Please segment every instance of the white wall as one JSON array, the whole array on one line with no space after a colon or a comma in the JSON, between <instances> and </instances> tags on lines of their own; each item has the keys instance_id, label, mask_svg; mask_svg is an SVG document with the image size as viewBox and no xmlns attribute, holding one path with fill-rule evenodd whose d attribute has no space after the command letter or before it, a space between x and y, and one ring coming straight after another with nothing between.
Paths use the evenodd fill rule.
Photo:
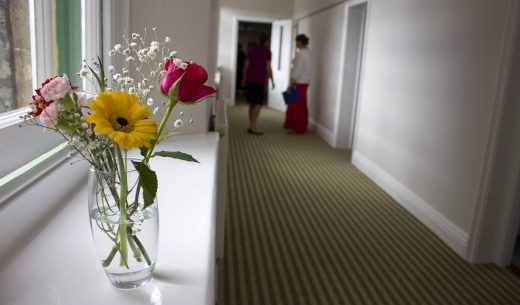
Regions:
<instances>
[{"instance_id":1,"label":"white wall","mask_svg":"<svg viewBox=\"0 0 520 305\"><path fill-rule=\"evenodd\" d=\"M342 47L344 32L344 15L346 4L343 3L330 9L324 10L305 18L298 20L298 32L306 34L310 40L308 47L312 55L313 71L308 93L308 104L310 120L316 124L318 133L330 144L333 145L333 136L332 136L336 114L336 105L340 76L342 73L340 62L342 55Z\"/></svg>"},{"instance_id":2,"label":"white wall","mask_svg":"<svg viewBox=\"0 0 520 305\"><path fill-rule=\"evenodd\" d=\"M221 69L222 73L221 90L219 94L222 99L229 101L232 99L231 84L232 72L235 59L232 54L234 49L232 36L237 30L234 26L234 18L239 17L259 18L275 20L276 19L291 19L293 10L293 0L264 0L260 1L252 0L221 0L221 5L219 26L218 59L217 64Z\"/></svg>"},{"instance_id":3,"label":"white wall","mask_svg":"<svg viewBox=\"0 0 520 305\"><path fill-rule=\"evenodd\" d=\"M387 174L392 181L386 181L388 188L393 189L412 205L419 199L423 214L435 214L438 233L453 246L458 246L458 253L464 253L480 190L489 131L491 126L500 61L507 17L508 1L447 1L408 0L392 1L373 0L371 4L367 37L367 46L358 125L354 155L361 156L353 161L363 168L369 163L376 172Z\"/></svg>"},{"instance_id":4,"label":"white wall","mask_svg":"<svg viewBox=\"0 0 520 305\"><path fill-rule=\"evenodd\" d=\"M193 61L204 66L208 72L209 80L209 85L213 85L215 69L215 62L216 52L215 48L217 31L216 26L219 2L214 0L178 0L174 1L166 0L140 1L134 0L130 2L130 32L142 33L145 27L151 28L155 26L159 28L158 37L168 36L172 38L171 48L177 50L180 58ZM212 102L205 101L196 105L185 106L181 105L176 106L173 116L174 118L181 111L192 114L195 123L182 129L183 133L198 133L207 131L209 118L212 108ZM155 100L164 100L159 95L155 95ZM170 128L174 120L170 120Z\"/></svg>"},{"instance_id":5,"label":"white wall","mask_svg":"<svg viewBox=\"0 0 520 305\"><path fill-rule=\"evenodd\" d=\"M337 4L340 4L347 1L345 0L322 0L318 1L314 0L294 0L294 18L299 19L315 13L320 10L332 7Z\"/></svg>"},{"instance_id":6,"label":"white wall","mask_svg":"<svg viewBox=\"0 0 520 305\"><path fill-rule=\"evenodd\" d=\"M353 163L420 219L459 254L465 257L467 243L480 193L498 87L504 42L509 38L506 33L510 0L487 1L483 0L436 1L422 0L370 0L367 21L366 45L361 87L359 112ZM315 74L310 90L311 116L325 132L319 133L327 139L332 131L336 106L336 90L338 83L341 35L345 5L354 1L325 1L295 0L294 16L299 19L299 32L309 33L315 64Z\"/></svg>"},{"instance_id":7,"label":"white wall","mask_svg":"<svg viewBox=\"0 0 520 305\"><path fill-rule=\"evenodd\" d=\"M9 255L18 244L25 238L37 238L42 221L51 217L54 211L62 207L64 202L80 187L84 186L87 182L88 170L88 163L84 161L71 165L75 159L65 157L68 152L68 148L43 164L39 165L32 171L18 178L2 188L2 197L0 203L0 263L9 258ZM87 198L84 197L85 217L87 217ZM72 231L78 228L67 228Z\"/></svg>"}]
</instances>

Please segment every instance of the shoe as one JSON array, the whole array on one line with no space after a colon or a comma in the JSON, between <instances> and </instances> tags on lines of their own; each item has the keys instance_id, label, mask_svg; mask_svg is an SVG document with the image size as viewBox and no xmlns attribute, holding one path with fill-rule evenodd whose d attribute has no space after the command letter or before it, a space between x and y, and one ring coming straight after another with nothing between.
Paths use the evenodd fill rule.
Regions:
<instances>
[{"instance_id":1,"label":"shoe","mask_svg":"<svg viewBox=\"0 0 520 305\"><path fill-rule=\"evenodd\" d=\"M263 133L261 132L255 131L251 129L246 130L248 131L248 133L255 135L263 135Z\"/></svg>"}]
</instances>

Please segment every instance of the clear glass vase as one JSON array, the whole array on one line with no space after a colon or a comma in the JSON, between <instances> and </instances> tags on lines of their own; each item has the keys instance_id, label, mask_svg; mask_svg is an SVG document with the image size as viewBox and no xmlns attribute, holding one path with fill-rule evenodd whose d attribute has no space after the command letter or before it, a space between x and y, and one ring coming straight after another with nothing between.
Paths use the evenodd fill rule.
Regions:
<instances>
[{"instance_id":1,"label":"clear glass vase","mask_svg":"<svg viewBox=\"0 0 520 305\"><path fill-rule=\"evenodd\" d=\"M142 286L151 280L156 261L158 246L158 237L159 221L158 208L156 200L147 206L143 205L145 193L141 185L138 172L134 170L130 170L121 172L117 170L109 171L102 171L91 168L89 175L89 212L91 229L94 243L100 260L106 274L113 285L120 288L134 288Z\"/></svg>"}]
</instances>

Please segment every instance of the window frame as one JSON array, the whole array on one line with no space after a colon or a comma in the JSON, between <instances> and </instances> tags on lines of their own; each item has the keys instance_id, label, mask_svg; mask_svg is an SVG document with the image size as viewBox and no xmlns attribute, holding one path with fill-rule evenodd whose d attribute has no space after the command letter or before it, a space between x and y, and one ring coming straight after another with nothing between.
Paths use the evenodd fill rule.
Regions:
<instances>
[{"instance_id":1,"label":"window frame","mask_svg":"<svg viewBox=\"0 0 520 305\"><path fill-rule=\"evenodd\" d=\"M46 173L56 168L56 164L62 163L69 158L68 149L65 145L56 142L56 137L48 137L48 140L43 140L39 143L32 143L30 148L34 153L34 158L27 157L20 160L21 164L19 168L13 171L4 163L0 163L0 172L7 172L0 179L8 176L12 178L0 186L0 209L9 202L13 194L10 190L16 189L16 192L23 191L24 188L29 187L31 183L23 183L17 187L21 180L29 182L37 177L42 177ZM30 33L31 51L32 79L33 88L38 88L40 84L54 73L53 65L52 14L53 0L29 0ZM102 56L101 52L101 4L101 0L81 0L81 10L82 58L91 58L95 56ZM17 128L23 121L20 117L30 111L30 107L25 106L18 109L0 114L0 132L0 143L15 140L10 135L9 129ZM27 149L27 143L20 141L19 147L11 147L11 150ZM19 170L28 165L32 165L30 169ZM42 132L40 129L34 128L35 132ZM10 175L19 171L19 175ZM96 31L89 30L96 26ZM87 91L89 87L84 87ZM62 148L56 150L58 146Z\"/></svg>"}]
</instances>

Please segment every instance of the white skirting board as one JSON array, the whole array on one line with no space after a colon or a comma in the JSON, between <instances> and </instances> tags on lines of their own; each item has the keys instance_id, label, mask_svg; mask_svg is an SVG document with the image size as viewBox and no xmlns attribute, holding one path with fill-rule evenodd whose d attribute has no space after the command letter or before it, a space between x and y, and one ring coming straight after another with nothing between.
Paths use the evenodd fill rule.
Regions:
<instances>
[{"instance_id":1,"label":"white skirting board","mask_svg":"<svg viewBox=\"0 0 520 305\"><path fill-rule=\"evenodd\" d=\"M332 147L336 147L335 144L333 132L329 130L320 124L315 121L311 118L309 120L309 130L316 131L317 134Z\"/></svg>"},{"instance_id":2,"label":"white skirting board","mask_svg":"<svg viewBox=\"0 0 520 305\"><path fill-rule=\"evenodd\" d=\"M462 258L466 258L467 254L466 250L468 239L467 233L462 230L443 215L436 210L427 202L414 193L362 154L354 151L352 158L352 163L362 172L372 180L402 206L409 212L417 218L427 227L432 231Z\"/></svg>"},{"instance_id":3,"label":"white skirting board","mask_svg":"<svg viewBox=\"0 0 520 305\"><path fill-rule=\"evenodd\" d=\"M221 99L227 107L228 106L234 106L234 105L231 98L221 98Z\"/></svg>"},{"instance_id":4,"label":"white skirting board","mask_svg":"<svg viewBox=\"0 0 520 305\"><path fill-rule=\"evenodd\" d=\"M269 102L268 107L279 111L285 113L287 108L288 107L284 104L274 103L270 103Z\"/></svg>"}]
</instances>

